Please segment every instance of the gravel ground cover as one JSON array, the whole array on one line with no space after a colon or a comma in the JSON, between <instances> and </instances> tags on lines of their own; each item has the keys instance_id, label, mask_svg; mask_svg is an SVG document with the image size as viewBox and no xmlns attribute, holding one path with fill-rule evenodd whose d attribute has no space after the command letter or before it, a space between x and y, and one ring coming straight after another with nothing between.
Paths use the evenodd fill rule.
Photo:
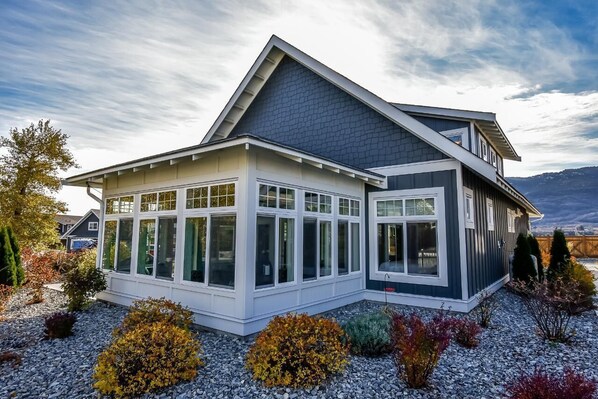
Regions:
<instances>
[{"instance_id":1,"label":"gravel ground cover","mask_svg":"<svg viewBox=\"0 0 598 399\"><path fill-rule=\"evenodd\" d=\"M560 372L566 365L582 372L588 377L598 379L598 370L595 366L598 356L598 318L595 312L587 312L572 320L578 334L571 345L547 343L534 334L535 327L519 298L502 289L496 295L500 307L495 314L492 328L483 331L480 347L468 350L452 343L444 354L438 367L431 378L431 386L423 390L409 390L396 375L395 367L390 356L375 358L351 357L351 363L345 373L330 380L326 385L309 390L268 389L253 381L244 367L244 357L253 340L245 340L212 332L198 332L203 348L206 367L201 369L194 381L176 386L146 397L151 398L338 398L496 398L505 396L504 384L517 376L522 371L532 371L535 366L545 366L549 371ZM45 303L26 306L26 292L22 289L11 301L0 325L0 350L13 350L23 355L22 364L14 368L8 364L0 365L0 398L88 398L99 397L92 387L91 377L98 353L109 343L112 329L119 324L127 309L95 302L89 310L79 313L73 336L63 340L43 340L44 317L65 307L65 298L60 292L45 290ZM326 313L327 317L334 317L342 323L355 315L380 309L381 303L361 302ZM406 313L416 312L428 319L436 311L410 307L394 306L399 311Z\"/></svg>"}]
</instances>

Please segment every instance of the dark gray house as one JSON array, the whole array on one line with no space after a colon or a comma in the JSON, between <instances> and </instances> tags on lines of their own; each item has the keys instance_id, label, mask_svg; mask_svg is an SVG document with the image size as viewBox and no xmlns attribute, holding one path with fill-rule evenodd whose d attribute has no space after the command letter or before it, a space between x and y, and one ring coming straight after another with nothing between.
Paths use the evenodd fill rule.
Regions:
<instances>
[{"instance_id":1,"label":"dark gray house","mask_svg":"<svg viewBox=\"0 0 598 399\"><path fill-rule=\"evenodd\" d=\"M481 289L496 290L509 280L508 257L513 251L517 234L528 231L530 217L540 216L539 210L503 179L504 160L521 161L492 113L389 103L278 38L273 36L200 144L70 177L67 184L102 188L99 266L107 272L108 288L100 298L127 305L136 298L164 296L183 303L195 312L197 323L245 336L262 329L272 316L291 311L317 313L364 299L383 301L387 286L389 302L431 307L445 306L466 313L478 303L476 295Z\"/></svg>"},{"instance_id":2,"label":"dark gray house","mask_svg":"<svg viewBox=\"0 0 598 399\"><path fill-rule=\"evenodd\" d=\"M65 245L68 252L75 251L85 248L92 244L97 242L99 228L100 210L98 209L93 209L89 211L73 225L61 236L61 240Z\"/></svg>"}]
</instances>

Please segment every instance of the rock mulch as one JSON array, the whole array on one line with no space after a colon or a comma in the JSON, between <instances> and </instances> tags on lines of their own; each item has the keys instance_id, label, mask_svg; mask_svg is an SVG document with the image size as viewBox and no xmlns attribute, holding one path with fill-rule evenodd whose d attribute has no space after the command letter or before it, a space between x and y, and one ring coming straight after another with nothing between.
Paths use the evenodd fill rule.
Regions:
<instances>
[{"instance_id":1,"label":"rock mulch","mask_svg":"<svg viewBox=\"0 0 598 399\"><path fill-rule=\"evenodd\" d=\"M571 367L591 378L598 379L595 363L598 352L598 318L593 311L572 319L578 334L571 345L547 343L534 334L535 327L519 298L503 289L495 294L500 306L493 319L493 326L483 332L480 347L468 350L451 343L431 378L430 387L422 390L410 390L396 375L396 369L390 356L375 358L351 357L350 365L344 374L333 378L325 385L309 390L269 389L254 381L244 366L244 358L253 340L246 340L212 332L200 332L206 365L194 380L145 397L150 398L337 398L490 398L505 397L505 382L512 380L523 371L533 371L534 367L541 366L552 372L560 372L566 367ZM87 398L100 397L92 388L92 371L98 355L109 342L112 329L119 324L127 309L95 302L87 311L79 313L73 336L63 340L43 340L44 318L53 312L65 308L63 293L45 290L45 303L26 306L26 292L22 290L12 298L4 315L6 320L0 323L0 351L12 350L22 354L22 364L14 368L9 364L0 365L0 397L31 398ZM342 323L354 315L381 309L381 303L361 302L326 313L327 317L334 317ZM415 311L427 319L436 311L394 305L395 310L407 313Z\"/></svg>"}]
</instances>

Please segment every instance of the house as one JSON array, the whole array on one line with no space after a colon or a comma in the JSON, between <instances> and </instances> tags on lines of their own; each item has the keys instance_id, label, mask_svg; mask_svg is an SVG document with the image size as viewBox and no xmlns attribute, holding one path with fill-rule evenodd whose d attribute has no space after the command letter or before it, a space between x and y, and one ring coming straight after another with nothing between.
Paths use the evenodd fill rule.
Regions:
<instances>
[{"instance_id":1,"label":"house","mask_svg":"<svg viewBox=\"0 0 598 399\"><path fill-rule=\"evenodd\" d=\"M518 233L529 232L529 219L541 213L503 178L503 160L520 160L492 113L388 103L275 36L267 44L201 143L197 145L144 158L69 177L65 184L102 188L99 266L107 272L108 289L97 296L104 300L126 305L141 297L166 297L192 308L197 324L244 336L261 330L273 316L290 311L317 313L366 299L384 302L386 286L395 291L387 294L389 302L430 307L448 307L465 313L473 308L481 289L496 290L509 280L508 257L513 251Z\"/></svg>"},{"instance_id":2,"label":"house","mask_svg":"<svg viewBox=\"0 0 598 399\"><path fill-rule=\"evenodd\" d=\"M90 209L83 217L61 236L61 241L63 241L68 252L75 251L88 247L97 242L99 227L100 209Z\"/></svg>"},{"instance_id":3,"label":"house","mask_svg":"<svg viewBox=\"0 0 598 399\"><path fill-rule=\"evenodd\" d=\"M57 224L56 228L58 233L61 238L61 244L66 246L66 240L63 240L62 237L70 228L80 220L81 216L67 215L56 215L55 220Z\"/></svg>"}]
</instances>

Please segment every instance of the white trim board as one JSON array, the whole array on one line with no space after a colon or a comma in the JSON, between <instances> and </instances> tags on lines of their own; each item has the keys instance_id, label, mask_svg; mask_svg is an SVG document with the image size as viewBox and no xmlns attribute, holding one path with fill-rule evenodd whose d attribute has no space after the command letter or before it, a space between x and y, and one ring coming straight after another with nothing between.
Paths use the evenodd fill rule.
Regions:
<instances>
[{"instance_id":1,"label":"white trim board","mask_svg":"<svg viewBox=\"0 0 598 399\"><path fill-rule=\"evenodd\" d=\"M210 142L214 137L217 139L224 138L229 134L219 137L215 134L223 123L237 124L238 120L231 120L226 117L230 111L246 90L254 72L269 59L278 59L281 52L293 59L323 78L349 94L430 145L447 155L464 163L492 182L496 181L496 171L491 165L483 161L463 147L457 145L392 105L306 54L276 36L272 36L252 67L225 107L223 111L202 141L202 143ZM250 105L254 95L248 104L242 104L246 110ZM230 132L234 126L229 126L226 130Z\"/></svg>"}]
</instances>

